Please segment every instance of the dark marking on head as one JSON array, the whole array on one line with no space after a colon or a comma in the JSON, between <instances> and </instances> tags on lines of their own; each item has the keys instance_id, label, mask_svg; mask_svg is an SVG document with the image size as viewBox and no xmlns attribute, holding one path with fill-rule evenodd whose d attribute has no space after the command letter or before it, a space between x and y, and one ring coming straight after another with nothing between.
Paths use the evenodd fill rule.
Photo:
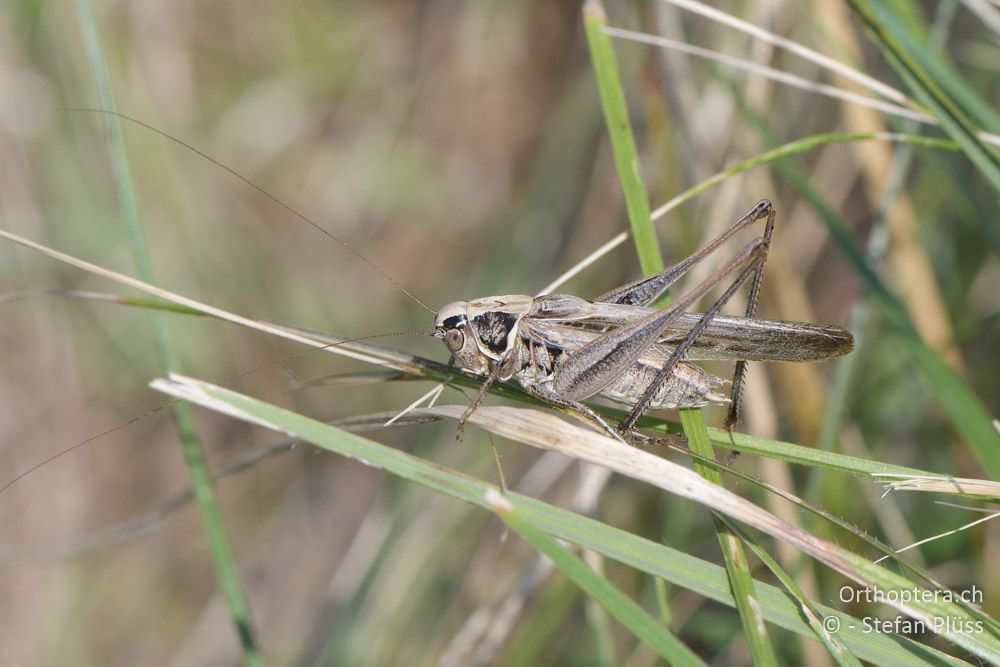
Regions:
<instances>
[{"instance_id":1,"label":"dark marking on head","mask_svg":"<svg viewBox=\"0 0 1000 667\"><path fill-rule=\"evenodd\" d=\"M465 326L465 316L460 315L456 315L448 318L443 321L442 326L446 329L451 329L460 328Z\"/></svg>"}]
</instances>

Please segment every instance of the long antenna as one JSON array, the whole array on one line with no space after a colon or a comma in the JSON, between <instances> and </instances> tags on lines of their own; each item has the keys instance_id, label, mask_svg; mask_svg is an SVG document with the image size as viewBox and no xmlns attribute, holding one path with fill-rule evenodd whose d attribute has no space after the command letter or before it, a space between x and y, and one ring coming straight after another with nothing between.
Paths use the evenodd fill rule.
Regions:
<instances>
[{"instance_id":1,"label":"long antenna","mask_svg":"<svg viewBox=\"0 0 1000 667\"><path fill-rule=\"evenodd\" d=\"M314 228L342 246L366 264L417 304L432 314L436 312L429 307L393 278L383 269L358 250L271 193L239 172L194 146L146 122L117 111L97 108L67 108L66 111L97 113L116 117L144 128L189 150L237 178L286 211Z\"/></svg>"},{"instance_id":2,"label":"long antenna","mask_svg":"<svg viewBox=\"0 0 1000 667\"><path fill-rule=\"evenodd\" d=\"M150 409L128 420L94 434L37 462L0 485L0 495L22 479L39 469L81 447L140 421L177 403L182 399L174 399ZM421 335L434 337L433 333L421 331L402 331L368 335L356 338L344 340L309 349L303 352L267 362L234 375L220 383L224 386L244 377L278 365L302 356L342 345L391 336Z\"/></svg>"}]
</instances>

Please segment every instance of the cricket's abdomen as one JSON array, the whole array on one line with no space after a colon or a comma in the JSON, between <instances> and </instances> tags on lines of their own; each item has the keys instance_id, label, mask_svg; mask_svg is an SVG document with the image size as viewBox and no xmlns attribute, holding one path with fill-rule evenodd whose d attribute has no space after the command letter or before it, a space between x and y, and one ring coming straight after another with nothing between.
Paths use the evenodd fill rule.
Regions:
<instances>
[{"instance_id":1,"label":"cricket's abdomen","mask_svg":"<svg viewBox=\"0 0 1000 667\"><path fill-rule=\"evenodd\" d=\"M729 396L717 391L728 382L691 363L680 362L653 398L648 407L655 409L670 409L701 406L711 403L730 403ZM634 406L642 396L670 357L669 350L654 349L631 364L624 373L610 382L594 395ZM561 364L565 361L565 349L549 344L537 344L530 338L519 339L518 360L515 375L522 386L537 385L550 385Z\"/></svg>"},{"instance_id":2,"label":"cricket's abdomen","mask_svg":"<svg viewBox=\"0 0 1000 667\"><path fill-rule=\"evenodd\" d=\"M676 366L671 375L655 394L648 407L656 409L670 409L701 406L711 403L728 403L730 399L724 394L716 391L727 383L724 380L707 372L695 365L682 362ZM635 405L643 395L655 378L661 367L640 360L631 365L628 370L602 390L598 395L629 405Z\"/></svg>"}]
</instances>

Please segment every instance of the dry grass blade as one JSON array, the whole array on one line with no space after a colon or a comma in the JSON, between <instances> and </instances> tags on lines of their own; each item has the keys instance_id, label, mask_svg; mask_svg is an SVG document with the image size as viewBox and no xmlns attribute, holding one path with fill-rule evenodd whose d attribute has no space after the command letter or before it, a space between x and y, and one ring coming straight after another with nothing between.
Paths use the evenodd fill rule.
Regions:
<instances>
[{"instance_id":1,"label":"dry grass blade","mask_svg":"<svg viewBox=\"0 0 1000 667\"><path fill-rule=\"evenodd\" d=\"M983 517L969 522L956 528L930 536L921 540L911 543L904 547L895 550L896 555L919 546L936 541L945 537L965 531L975 526L992 520L1000 517L1000 512L991 512ZM891 556L886 555L876 561L876 563L881 562Z\"/></svg>"},{"instance_id":2,"label":"dry grass blade","mask_svg":"<svg viewBox=\"0 0 1000 667\"><path fill-rule=\"evenodd\" d=\"M339 345L344 339L327 340L322 342L284 326L248 318L217 307L206 304L120 273L105 268L61 252L8 231L0 228L0 236L62 262L144 292L159 298L241 326L320 349L325 348L336 354L364 362L404 371L412 371L411 367L404 365L394 365L389 361L358 352Z\"/></svg>"},{"instance_id":3,"label":"dry grass blade","mask_svg":"<svg viewBox=\"0 0 1000 667\"><path fill-rule=\"evenodd\" d=\"M795 54L804 59L856 82L869 89L901 105L908 105L912 102L904 93L878 80L793 40L782 37L753 24L694 0L664 0L669 3L728 26L752 36L756 39L771 44Z\"/></svg>"},{"instance_id":4,"label":"dry grass blade","mask_svg":"<svg viewBox=\"0 0 1000 667\"><path fill-rule=\"evenodd\" d=\"M479 408L468 420L497 435L540 448L557 451L651 484L671 493L690 499L797 546L847 575L849 569L827 542L781 520L769 512L728 490L709 481L687 468L634 447L624 447L616 441L587 427L569 423L552 413L531 409L496 406ZM432 415L458 420L465 411L465 406L447 405L412 412L413 416Z\"/></svg>"},{"instance_id":5,"label":"dry grass blade","mask_svg":"<svg viewBox=\"0 0 1000 667\"><path fill-rule=\"evenodd\" d=\"M707 480L693 471L637 448L626 447L598 432L567 422L551 413L530 409L502 407L482 407L468 420L493 433L541 448L560 452L633 478L694 501L771 535L794 546L835 570L866 587L884 588L901 587L903 582L914 591L922 589L914 583L875 569L875 565L842 548L782 520L770 512ZM900 611L930 623L943 609L932 611L899 600L889 603ZM415 412L414 417L423 414L441 416L456 420L464 414L464 406L441 406ZM965 611L950 603L947 611L964 615Z\"/></svg>"},{"instance_id":6,"label":"dry grass blade","mask_svg":"<svg viewBox=\"0 0 1000 667\"><path fill-rule=\"evenodd\" d=\"M873 475L876 479L881 480L886 489L886 494L895 491L912 491L956 494L987 499L1000 499L1000 483L988 480L935 475L923 476L911 476L887 473Z\"/></svg>"},{"instance_id":7,"label":"dry grass blade","mask_svg":"<svg viewBox=\"0 0 1000 667\"><path fill-rule=\"evenodd\" d=\"M885 113L929 124L936 124L935 119L925 113L847 91L832 85L824 84L774 68L752 64L744 59L725 55L712 50L657 36L625 29L608 27L604 32L610 36L669 49L715 61L738 69L742 69L778 82L793 86L800 89L847 101L879 110ZM995 137L988 135L990 141L996 141Z\"/></svg>"},{"instance_id":8,"label":"dry grass blade","mask_svg":"<svg viewBox=\"0 0 1000 667\"><path fill-rule=\"evenodd\" d=\"M894 596L885 602L956 644L990 661L1000 660L1000 640L989 634L963 634L952 625L942 626L934 622L938 618L956 619L963 624L977 621L947 595L939 595L852 552L795 527L750 502L701 478L694 472L640 450L620 445L617 441L547 413L524 409L493 407L479 409L469 421L492 432L538 447L560 451L579 459L594 463L692 500L775 537L795 547L862 586L913 591L912 596ZM444 469L431 466L417 458L355 437L316 421L226 389L186 377L176 375L153 381L152 388L248 422L286 433L362 460L367 464L401 474L451 495L471 483L463 476L447 475L446 479L430 480L432 470L444 476ZM459 420L466 406L443 406L414 414L430 414Z\"/></svg>"},{"instance_id":9,"label":"dry grass blade","mask_svg":"<svg viewBox=\"0 0 1000 667\"><path fill-rule=\"evenodd\" d=\"M96 96L73 0L34 13L26 2L0 4L0 228L60 251L44 257L0 238L4 349L1 391L5 473L0 473L0 609L6 610L0 664L147 664L235 664L242 660L222 595L212 589L213 567L169 412L175 400L147 388L162 374L145 315L162 315L178 344L179 368L255 398L263 422L319 436L316 447L198 408L196 417L239 573L245 576L262 655L270 661L320 664L650 664L653 651L612 618L590 616L596 604L504 525L484 497L499 485L489 446L494 439L512 490L503 496L545 532L604 561L588 563L711 664L762 661L748 653L742 599L758 603L779 664L823 664L803 606L844 621L839 638L867 665L996 664L1000 624L967 604L966 618L986 619L968 647L952 635L850 632L855 616L912 619L875 602L841 605L832 590L861 587L793 545L731 520L770 553L803 590L798 600L781 588L750 551L751 595L738 592L715 539L721 513L579 458L573 418L527 395L515 379L491 387L483 403L541 410L536 434L513 433L538 440L560 431L545 452L473 427L457 445L454 422L417 397L444 382L440 403L466 404L483 380L458 370L439 341L418 337L383 343L353 336L430 328L429 314L391 283L433 306L492 295L533 293L585 256L562 291L586 299L639 276L620 182L578 3L460 3L270 3L249 14L234 3L195 13L183 3L147 3L125 19L115 3L94 5L95 32L116 48L107 63L121 111L147 122L124 127L156 279L137 271L122 232L121 169L105 159L110 102ZM986 451L1000 448L984 431L1000 410L996 391L1000 293L993 288L1000 239L993 188L955 144L933 127L891 117L886 111L930 112L871 46L850 3L659 1L638 5L605 2L611 25L704 49L705 58L599 33L618 63L619 117L629 121L656 246L668 261L686 256L758 198L772 199L780 214L761 298L762 318L840 324L863 342L844 364L754 364L740 433L708 428L712 446L741 453L733 471L687 447L642 449L690 469L714 465L746 506L711 488L711 502L765 522L753 506L851 551L830 550L861 578L895 590L912 581L931 591L991 590L990 546L1000 537L1000 521L954 530L981 515L939 506L942 498L997 510L993 469L968 453L970 432ZM992 76L996 62L995 0L929 3L861 1L979 129L1000 133ZM927 347L963 375L949 386L903 340L880 286L893 285ZM676 413L651 411L637 427L651 440L685 432ZM656 480L702 500L702 483L656 461ZM608 450L630 474L648 463L620 447ZM628 413L600 401L590 405L611 424ZM710 59L713 53L761 68L752 72ZM707 361L705 372L727 376L726 362ZM894 549L949 535L893 558ZM695 270L677 288L701 282ZM865 321L847 318L859 302ZM886 488L914 493L879 498Z\"/></svg>"}]
</instances>

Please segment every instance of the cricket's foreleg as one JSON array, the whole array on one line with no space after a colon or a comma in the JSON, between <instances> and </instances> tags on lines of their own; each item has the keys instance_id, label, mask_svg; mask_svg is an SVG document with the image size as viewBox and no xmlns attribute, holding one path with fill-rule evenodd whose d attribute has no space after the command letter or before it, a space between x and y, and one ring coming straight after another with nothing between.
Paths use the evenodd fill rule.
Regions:
<instances>
[{"instance_id":1,"label":"cricket's foreleg","mask_svg":"<svg viewBox=\"0 0 1000 667\"><path fill-rule=\"evenodd\" d=\"M482 384L471 402L459 420L456 430L456 440L460 440L467 420L475 411L491 386L498 378L499 374L500 365L498 364Z\"/></svg>"},{"instance_id":2,"label":"cricket's foreleg","mask_svg":"<svg viewBox=\"0 0 1000 667\"><path fill-rule=\"evenodd\" d=\"M773 206L769 200L764 199L759 202L726 230L703 247L679 263L660 273L617 288L598 297L595 302L642 306L647 306L657 299L673 283L703 259L711 254L741 230L763 219L767 219L765 231L761 238L770 239L770 230L773 226L775 214Z\"/></svg>"},{"instance_id":3,"label":"cricket's foreleg","mask_svg":"<svg viewBox=\"0 0 1000 667\"><path fill-rule=\"evenodd\" d=\"M690 330L685 338L675 349L668 361L659 371L654 379L645 390L627 418L619 424L619 432L624 433L631 430L653 400L657 393L671 376L678 363L682 361L690 348L721 309L744 284L759 272L765 261L768 242L763 237L748 245L739 255L745 260L748 255L752 261L703 315L696 325ZM705 282L714 285L726 274L717 274Z\"/></svg>"}]
</instances>

